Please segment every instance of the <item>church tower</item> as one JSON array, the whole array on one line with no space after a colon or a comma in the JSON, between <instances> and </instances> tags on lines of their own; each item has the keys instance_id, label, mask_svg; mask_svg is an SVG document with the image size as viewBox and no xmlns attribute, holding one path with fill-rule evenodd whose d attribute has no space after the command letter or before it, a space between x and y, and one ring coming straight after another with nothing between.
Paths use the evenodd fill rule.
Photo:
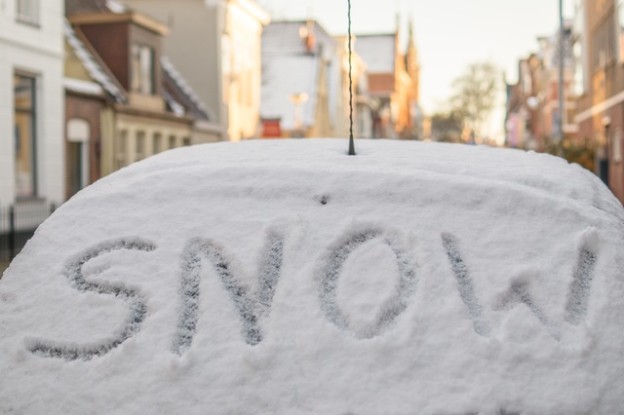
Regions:
<instances>
[{"instance_id":1,"label":"church tower","mask_svg":"<svg viewBox=\"0 0 624 415\"><path fill-rule=\"evenodd\" d=\"M420 64L418 54L418 50L415 43L413 25L413 19L410 19L409 25L408 44L406 54L406 69L412 81L411 97L412 102L420 103Z\"/></svg>"}]
</instances>

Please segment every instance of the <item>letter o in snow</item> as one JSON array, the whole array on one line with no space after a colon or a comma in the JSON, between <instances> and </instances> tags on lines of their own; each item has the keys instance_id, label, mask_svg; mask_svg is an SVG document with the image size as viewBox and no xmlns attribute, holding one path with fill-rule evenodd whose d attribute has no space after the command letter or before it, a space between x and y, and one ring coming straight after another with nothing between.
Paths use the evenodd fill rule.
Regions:
<instances>
[{"instance_id":1,"label":"letter o in snow","mask_svg":"<svg viewBox=\"0 0 624 415\"><path fill-rule=\"evenodd\" d=\"M329 320L341 329L352 332L356 338L365 339L377 336L387 329L392 323L407 307L409 298L413 293L416 281L416 274L414 268L404 250L398 246L398 242L388 239L379 228L367 228L350 233L347 237L332 246L327 256L323 259L319 275L320 282L319 287L319 295L321 307ZM352 326L336 302L336 294L338 281L344 265L351 253L359 247L377 238L382 238L385 244L390 248L394 255L399 273L399 282L394 295L381 305L374 323L366 327L358 329ZM388 270L379 269L382 274Z\"/></svg>"}]
</instances>

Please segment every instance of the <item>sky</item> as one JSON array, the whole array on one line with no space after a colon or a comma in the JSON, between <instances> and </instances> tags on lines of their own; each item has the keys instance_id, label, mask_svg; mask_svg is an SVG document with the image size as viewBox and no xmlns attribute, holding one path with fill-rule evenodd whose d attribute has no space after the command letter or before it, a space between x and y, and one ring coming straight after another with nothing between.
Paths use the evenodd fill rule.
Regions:
<instances>
[{"instance_id":1,"label":"sky","mask_svg":"<svg viewBox=\"0 0 624 415\"><path fill-rule=\"evenodd\" d=\"M413 19L415 38L419 51L422 69L421 76L421 103L426 113L430 114L443 109L450 94L452 81L459 76L470 63L487 60L494 62L504 71L508 81L515 81L517 77L517 61L537 49L536 37L553 35L558 27L558 0L352 0L352 30L355 34L392 32L396 26L398 12L401 17L402 37L405 41L408 19ZM333 35L347 34L347 0L257 0L275 19L292 19L315 18ZM500 139L503 132L502 109L504 99L501 93L498 109L493 115L486 134ZM565 15L572 18L573 0L564 0Z\"/></svg>"}]
</instances>

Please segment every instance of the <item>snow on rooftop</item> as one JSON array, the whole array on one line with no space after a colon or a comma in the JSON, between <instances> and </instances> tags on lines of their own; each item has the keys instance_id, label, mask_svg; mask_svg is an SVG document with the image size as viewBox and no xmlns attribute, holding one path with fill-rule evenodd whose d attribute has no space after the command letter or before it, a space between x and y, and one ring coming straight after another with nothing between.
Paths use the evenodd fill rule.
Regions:
<instances>
[{"instance_id":1,"label":"snow on rooftop","mask_svg":"<svg viewBox=\"0 0 624 415\"><path fill-rule=\"evenodd\" d=\"M200 111L207 117L211 119L215 118L210 113L207 106L195 92L181 74L167 57L163 56L161 59L161 66L168 76L175 82L178 87L198 109ZM167 100L174 101L172 96L168 95ZM174 104L171 103L173 111L177 113L173 108L177 108ZM179 103L178 107L182 107ZM184 111L183 107L181 110Z\"/></svg>"},{"instance_id":2,"label":"snow on rooftop","mask_svg":"<svg viewBox=\"0 0 624 415\"><path fill-rule=\"evenodd\" d=\"M114 0L106 0L106 5L109 10L114 13L119 14L125 13L128 11L127 7L118 1Z\"/></svg>"},{"instance_id":3,"label":"snow on rooftop","mask_svg":"<svg viewBox=\"0 0 624 415\"><path fill-rule=\"evenodd\" d=\"M95 183L64 204L42 225L0 281L0 413L193 414L251 413L282 414L502 414L615 414L624 406L624 260L622 254L624 210L600 180L580 167L547 155L481 147L425 143L358 140L356 157L347 157L345 140L294 140L215 144L171 150L132 165Z\"/></svg>"},{"instance_id":4,"label":"snow on rooftop","mask_svg":"<svg viewBox=\"0 0 624 415\"><path fill-rule=\"evenodd\" d=\"M311 34L315 40L313 50L314 53L323 52L326 59L332 59L337 47L337 42L317 21L277 21L270 24L263 29L262 38L262 50L263 56L268 57L276 54L280 56L287 55L297 55L308 54L311 52L307 49L305 37Z\"/></svg>"},{"instance_id":5,"label":"snow on rooftop","mask_svg":"<svg viewBox=\"0 0 624 415\"><path fill-rule=\"evenodd\" d=\"M99 83L107 92L109 94L119 102L124 102L126 99L125 93L121 89L106 71L101 66L83 43L78 37L68 21L64 19L63 26L65 38L93 80Z\"/></svg>"},{"instance_id":6,"label":"snow on rooftop","mask_svg":"<svg viewBox=\"0 0 624 415\"><path fill-rule=\"evenodd\" d=\"M394 73L395 59L395 34L382 34L380 35L367 35L357 36L355 40L355 49L358 54L366 64L368 73Z\"/></svg>"},{"instance_id":7,"label":"snow on rooftop","mask_svg":"<svg viewBox=\"0 0 624 415\"><path fill-rule=\"evenodd\" d=\"M66 90L87 95L99 96L103 96L104 91L99 83L72 78L63 78L63 85Z\"/></svg>"},{"instance_id":8,"label":"snow on rooftop","mask_svg":"<svg viewBox=\"0 0 624 415\"><path fill-rule=\"evenodd\" d=\"M186 111L184 107L173 98L170 94L165 91L163 91L163 96L168 106L174 114L175 116L179 117L183 117L186 113Z\"/></svg>"}]
</instances>

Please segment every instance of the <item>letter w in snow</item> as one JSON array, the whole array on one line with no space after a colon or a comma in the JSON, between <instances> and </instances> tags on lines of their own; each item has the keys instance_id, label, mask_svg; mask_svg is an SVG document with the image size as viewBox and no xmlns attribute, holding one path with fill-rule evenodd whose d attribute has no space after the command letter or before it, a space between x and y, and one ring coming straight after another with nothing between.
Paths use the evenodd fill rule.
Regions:
<instances>
[{"instance_id":1,"label":"letter w in snow","mask_svg":"<svg viewBox=\"0 0 624 415\"><path fill-rule=\"evenodd\" d=\"M585 319L588 312L590 292L597 260L597 235L595 229L589 229L582 237L582 241L569 287L565 309L565 319L570 325L579 326ZM442 233L442 242L447 254L454 275L457 282L459 293L468 310L475 332L483 337L489 337L492 329L483 314L483 308L475 292L472 277L461 253L457 239L452 234ZM501 296L500 303L494 308L499 310L510 309L518 305L525 305L556 340L560 339L560 334L550 318L546 314L543 307L538 304L531 292L530 282L525 278L517 278L511 282L509 290Z\"/></svg>"}]
</instances>

